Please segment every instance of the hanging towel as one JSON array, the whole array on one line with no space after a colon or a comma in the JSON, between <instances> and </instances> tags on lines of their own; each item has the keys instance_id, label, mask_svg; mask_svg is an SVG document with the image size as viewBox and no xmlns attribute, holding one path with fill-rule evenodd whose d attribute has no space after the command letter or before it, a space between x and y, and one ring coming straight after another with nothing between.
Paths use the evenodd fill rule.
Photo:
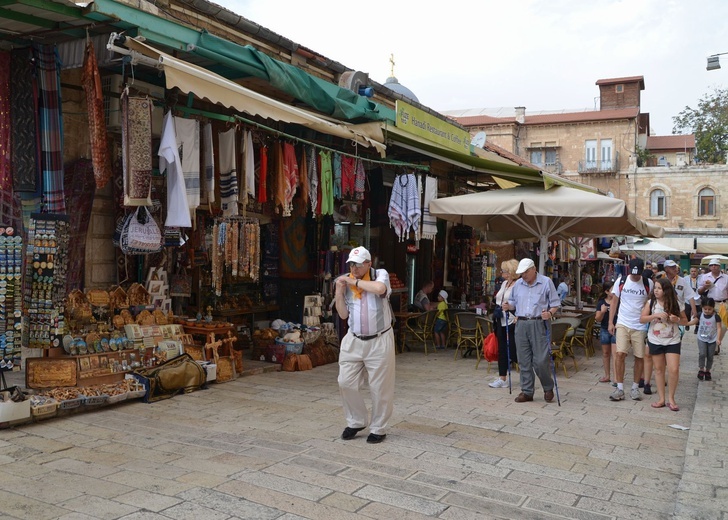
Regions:
<instances>
[{"instance_id":1,"label":"hanging towel","mask_svg":"<svg viewBox=\"0 0 728 520\"><path fill-rule=\"evenodd\" d=\"M164 119L163 128L158 155L159 155L159 169L163 174L166 170L167 184L167 215L165 223L165 227L191 227L191 222L185 186L185 180L179 150L175 122L172 112L168 111Z\"/></svg>"},{"instance_id":2,"label":"hanging towel","mask_svg":"<svg viewBox=\"0 0 728 520\"><path fill-rule=\"evenodd\" d=\"M253 142L252 133L251 131L244 131L243 147L244 167L245 189L247 194L249 194L254 200L256 195L255 188L255 163Z\"/></svg>"},{"instance_id":3,"label":"hanging towel","mask_svg":"<svg viewBox=\"0 0 728 520\"><path fill-rule=\"evenodd\" d=\"M322 150L319 153L321 160L321 215L333 215L333 203L334 195L333 180L332 161L331 152Z\"/></svg>"},{"instance_id":4,"label":"hanging towel","mask_svg":"<svg viewBox=\"0 0 728 520\"><path fill-rule=\"evenodd\" d=\"M341 161L341 179L342 199L351 200L354 198L355 190L355 161L353 157L347 156L342 156Z\"/></svg>"},{"instance_id":5,"label":"hanging towel","mask_svg":"<svg viewBox=\"0 0 728 520\"><path fill-rule=\"evenodd\" d=\"M87 39L82 72L82 84L86 95L91 151L96 188L102 189L112 177L110 159L107 138L107 132L104 108L104 99L102 89L101 80L93 44L91 39Z\"/></svg>"},{"instance_id":6,"label":"hanging towel","mask_svg":"<svg viewBox=\"0 0 728 520\"><path fill-rule=\"evenodd\" d=\"M212 127L211 123L206 123L203 128L204 172L204 187L207 203L212 204L215 200L214 157L213 138Z\"/></svg>"},{"instance_id":7,"label":"hanging towel","mask_svg":"<svg viewBox=\"0 0 728 520\"><path fill-rule=\"evenodd\" d=\"M233 128L225 132L218 133L219 145L219 160L220 182L221 205L224 216L236 216L239 214L238 207L238 188L236 163L235 134L235 129Z\"/></svg>"},{"instance_id":8,"label":"hanging towel","mask_svg":"<svg viewBox=\"0 0 728 520\"><path fill-rule=\"evenodd\" d=\"M61 106L60 61L55 45L40 45L34 44L33 48L38 82L38 89L41 155L41 163L43 194L45 210L50 213L65 213L64 175L63 162L63 120Z\"/></svg>"},{"instance_id":9,"label":"hanging towel","mask_svg":"<svg viewBox=\"0 0 728 520\"><path fill-rule=\"evenodd\" d=\"M189 119L178 117L174 118L177 143L179 152L186 192L187 204L192 220L194 217L195 211L200 204L200 146L199 121L193 119Z\"/></svg>"},{"instance_id":10,"label":"hanging towel","mask_svg":"<svg viewBox=\"0 0 728 520\"><path fill-rule=\"evenodd\" d=\"M308 192L312 213L316 216L318 200L318 188L319 184L316 152L314 147L310 146L308 150L308 168L309 188Z\"/></svg>"},{"instance_id":11,"label":"hanging towel","mask_svg":"<svg viewBox=\"0 0 728 520\"><path fill-rule=\"evenodd\" d=\"M430 213L429 206L432 201L437 200L438 190L437 179L433 177L427 176L425 182L423 211L422 239L434 240L437 234L436 216L435 218Z\"/></svg>"},{"instance_id":12,"label":"hanging towel","mask_svg":"<svg viewBox=\"0 0 728 520\"><path fill-rule=\"evenodd\" d=\"M283 216L286 216L286 187L287 181L285 177L283 149L280 142L276 141L273 145L273 163L274 195L274 200L276 207L280 206Z\"/></svg>"}]
</instances>

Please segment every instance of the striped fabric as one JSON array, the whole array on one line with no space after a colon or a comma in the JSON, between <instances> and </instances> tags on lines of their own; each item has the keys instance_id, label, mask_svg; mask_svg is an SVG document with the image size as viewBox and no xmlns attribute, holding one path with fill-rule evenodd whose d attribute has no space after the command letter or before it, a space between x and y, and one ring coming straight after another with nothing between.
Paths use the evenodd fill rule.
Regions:
<instances>
[{"instance_id":1,"label":"striped fabric","mask_svg":"<svg viewBox=\"0 0 728 520\"><path fill-rule=\"evenodd\" d=\"M60 71L60 62L55 45L34 45L33 49L36 62L36 73L38 80L39 107L38 105L40 133L42 182L45 210L50 213L65 214L63 156L63 124L61 106Z\"/></svg>"},{"instance_id":2,"label":"striped fabric","mask_svg":"<svg viewBox=\"0 0 728 520\"><path fill-rule=\"evenodd\" d=\"M12 109L11 114L11 123L13 131L12 145L12 170L13 186L15 191L40 195L39 171L40 159L39 154L37 110L36 101L36 85L31 48L12 50L9 70L13 80L10 96Z\"/></svg>"},{"instance_id":3,"label":"striped fabric","mask_svg":"<svg viewBox=\"0 0 728 520\"><path fill-rule=\"evenodd\" d=\"M312 214L317 215L319 181L317 163L317 156L315 148L313 146L309 146L307 154L308 160L307 172L308 174L309 188L308 192Z\"/></svg>"},{"instance_id":4,"label":"striped fabric","mask_svg":"<svg viewBox=\"0 0 728 520\"><path fill-rule=\"evenodd\" d=\"M214 159L213 138L212 127L211 123L206 123L203 128L203 139L204 169L204 190L206 197L206 201L210 204L215 201L215 188L214 165Z\"/></svg>"},{"instance_id":5,"label":"striped fabric","mask_svg":"<svg viewBox=\"0 0 728 520\"><path fill-rule=\"evenodd\" d=\"M428 176L426 178L424 192L424 202L422 210L423 217L422 221L423 221L421 237L424 239L434 240L437 234L437 219L430 214L429 208L430 202L431 202L437 199L438 193L437 178Z\"/></svg>"},{"instance_id":6,"label":"striped fabric","mask_svg":"<svg viewBox=\"0 0 728 520\"><path fill-rule=\"evenodd\" d=\"M238 189L236 160L235 129L231 128L229 131L218 133L219 146L220 191L223 216L235 216L239 214L238 209Z\"/></svg>"},{"instance_id":7,"label":"striped fabric","mask_svg":"<svg viewBox=\"0 0 728 520\"><path fill-rule=\"evenodd\" d=\"M192 218L196 209L200 204L200 134L199 121L192 119L187 119L175 116L174 120L176 132L176 139L180 156L186 191L187 203Z\"/></svg>"}]
</instances>

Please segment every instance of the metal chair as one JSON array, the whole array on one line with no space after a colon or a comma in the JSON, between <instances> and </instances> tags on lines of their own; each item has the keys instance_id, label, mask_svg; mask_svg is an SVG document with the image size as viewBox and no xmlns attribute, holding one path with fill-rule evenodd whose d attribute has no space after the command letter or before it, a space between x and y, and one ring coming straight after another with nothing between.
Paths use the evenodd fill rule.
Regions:
<instances>
[{"instance_id":1,"label":"metal chair","mask_svg":"<svg viewBox=\"0 0 728 520\"><path fill-rule=\"evenodd\" d=\"M417 341L423 343L426 356L428 354L427 347L427 341L433 341L433 326L437 311L435 310L431 310L409 318L406 322L406 331L405 340L402 346L402 352L404 349L404 345L406 342L408 337L413 338Z\"/></svg>"},{"instance_id":2,"label":"metal chair","mask_svg":"<svg viewBox=\"0 0 728 520\"><path fill-rule=\"evenodd\" d=\"M480 351L482 348L482 338L479 327L476 314L472 312L459 312L454 314L454 320L457 337L457 346L455 352L454 359L457 359L458 353L461 349L465 349L461 357L466 357L474 350L479 361L480 358Z\"/></svg>"},{"instance_id":3,"label":"metal chair","mask_svg":"<svg viewBox=\"0 0 728 520\"><path fill-rule=\"evenodd\" d=\"M568 340L568 332L573 330L569 323L556 321L551 323L551 354L556 367L560 363L563 368L565 376L568 378L567 370L563 359L567 356L571 357L574 363L575 371L579 371L571 344Z\"/></svg>"}]
</instances>

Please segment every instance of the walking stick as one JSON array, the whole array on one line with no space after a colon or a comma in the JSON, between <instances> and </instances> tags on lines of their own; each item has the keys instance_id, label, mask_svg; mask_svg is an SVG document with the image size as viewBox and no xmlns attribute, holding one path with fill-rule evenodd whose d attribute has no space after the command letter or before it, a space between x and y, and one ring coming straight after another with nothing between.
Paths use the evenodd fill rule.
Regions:
<instances>
[{"instance_id":1,"label":"walking stick","mask_svg":"<svg viewBox=\"0 0 728 520\"><path fill-rule=\"evenodd\" d=\"M509 394L512 394L511 373L511 361L510 352L509 329L509 313L507 310L505 314L506 318L506 332L505 330L506 336L507 351L508 367L508 380Z\"/></svg>"},{"instance_id":2,"label":"walking stick","mask_svg":"<svg viewBox=\"0 0 728 520\"><path fill-rule=\"evenodd\" d=\"M551 346L550 331L548 326L545 320L543 320L546 335L547 343L549 350L549 355L550 363L552 371L554 383L554 389L556 394L558 406L561 406L556 374L555 363L553 357L551 353Z\"/></svg>"}]
</instances>

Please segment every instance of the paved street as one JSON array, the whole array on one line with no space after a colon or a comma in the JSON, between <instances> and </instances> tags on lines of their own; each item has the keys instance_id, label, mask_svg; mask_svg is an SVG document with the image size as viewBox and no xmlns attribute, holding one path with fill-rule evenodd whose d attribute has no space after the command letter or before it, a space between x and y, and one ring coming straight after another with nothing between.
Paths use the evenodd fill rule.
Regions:
<instances>
[{"instance_id":1,"label":"paved street","mask_svg":"<svg viewBox=\"0 0 728 520\"><path fill-rule=\"evenodd\" d=\"M692 331L685 336L678 394L679 413L649 407L656 395L636 401L609 402L610 385L599 382L601 358L578 354L579 372L568 360L569 378L557 372L562 405L544 403L539 386L533 403L515 404L518 376L514 373L514 393L486 387L494 376L483 362L476 372L474 359L453 359L453 350L428 355L414 351L397 356L397 392L393 423L385 443L368 445L365 431L349 442L339 439L344 423L336 382L337 365L327 365L307 372L258 374L154 404L130 402L0 432L0 519L220 519L341 520L367 518L409 520L433 518L452 520L481 519L707 519L728 518L728 436L718 434L725 421L725 354L717 357L713 383L697 381L697 345ZM669 427L674 424L691 428L687 432Z\"/></svg>"}]
</instances>

